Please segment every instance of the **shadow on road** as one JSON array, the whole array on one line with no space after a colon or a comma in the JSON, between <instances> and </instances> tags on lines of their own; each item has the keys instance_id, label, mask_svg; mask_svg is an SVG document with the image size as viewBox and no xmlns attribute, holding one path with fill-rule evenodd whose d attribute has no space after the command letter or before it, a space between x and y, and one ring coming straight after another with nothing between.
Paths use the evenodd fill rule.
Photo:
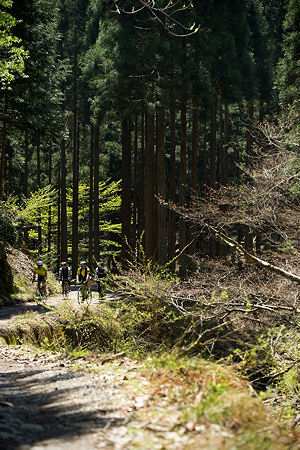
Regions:
<instances>
[{"instance_id":1,"label":"shadow on road","mask_svg":"<svg viewBox=\"0 0 300 450\"><path fill-rule=\"evenodd\" d=\"M7 320L11 318L11 317L19 314L23 314L26 312L37 312L41 314L43 314L46 312L50 311L50 307L48 308L47 306L30 302L30 303L19 305L12 306L8 307L4 307L0 308L0 322L1 324L1 320Z\"/></svg>"},{"instance_id":2,"label":"shadow on road","mask_svg":"<svg viewBox=\"0 0 300 450\"><path fill-rule=\"evenodd\" d=\"M33 445L39 442L51 439L72 441L75 436L80 436L111 427L118 426L124 424L124 418L118 416L112 407L103 408L105 401L100 389L80 373L61 372L57 370L51 370L45 373L45 370L34 370L21 368L17 371L0 372L0 440L4 449L9 450L21 448L25 445Z\"/></svg>"}]
</instances>

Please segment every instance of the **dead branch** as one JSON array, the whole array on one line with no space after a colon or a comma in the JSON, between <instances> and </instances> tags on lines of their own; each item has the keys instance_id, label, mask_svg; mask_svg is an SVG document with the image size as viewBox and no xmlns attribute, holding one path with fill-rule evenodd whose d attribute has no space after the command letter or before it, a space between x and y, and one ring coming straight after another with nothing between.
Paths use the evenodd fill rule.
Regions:
<instances>
[{"instance_id":1,"label":"dead branch","mask_svg":"<svg viewBox=\"0 0 300 450\"><path fill-rule=\"evenodd\" d=\"M235 249L243 255L247 259L253 262L257 265L272 272L284 277L285 278L297 283L300 283L300 276L298 276L281 268L261 259L250 253L240 244L220 231L219 231L213 227L208 225L208 227L216 238L220 241Z\"/></svg>"},{"instance_id":2,"label":"dead branch","mask_svg":"<svg viewBox=\"0 0 300 450\"><path fill-rule=\"evenodd\" d=\"M299 358L283 370L274 374L262 376L257 378L251 381L254 382L261 380L265 378L270 379L274 379L279 377L286 373L293 368L299 364L300 360Z\"/></svg>"}]
</instances>

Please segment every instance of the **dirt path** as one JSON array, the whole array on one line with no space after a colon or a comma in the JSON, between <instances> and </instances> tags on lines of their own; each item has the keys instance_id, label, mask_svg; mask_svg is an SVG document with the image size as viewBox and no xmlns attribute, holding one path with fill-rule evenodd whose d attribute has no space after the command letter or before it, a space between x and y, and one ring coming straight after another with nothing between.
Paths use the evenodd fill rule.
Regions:
<instances>
[{"instance_id":1,"label":"dirt path","mask_svg":"<svg viewBox=\"0 0 300 450\"><path fill-rule=\"evenodd\" d=\"M109 355L79 352L66 356L23 345L4 345L0 345L0 450L89 450L100 449L131 450L135 449L150 450L177 450L241 448L259 448L254 430L248 436L245 432L245 423L248 427L248 417L243 408L240 419L238 409L242 392L251 409L259 404L250 396L249 389L238 384L236 376L232 374L232 386L236 386L236 391L232 388L230 402L224 407L213 402L211 410L222 408L226 412L224 424L210 421L208 417L197 412L209 386L217 384L215 364L199 360L199 370L193 365L176 371L164 365L161 369L127 358L125 354ZM266 413L259 417L258 433L265 449L293 449L297 438L292 435L286 435L271 421ZM21 310L17 308L2 310L0 326ZM281 439L277 446L273 445L275 438L270 441L269 428ZM218 380L226 379L229 375L224 367L224 378L221 370ZM47 301L54 303L62 300L53 298ZM234 444L246 441L245 447ZM266 424L266 428L261 428L261 423ZM250 414L250 423L254 416Z\"/></svg>"},{"instance_id":2,"label":"dirt path","mask_svg":"<svg viewBox=\"0 0 300 450\"><path fill-rule=\"evenodd\" d=\"M36 355L17 346L11 347L4 346L0 348L0 435L1 449L6 450L16 449L25 450L56 449L76 449L122 448L122 437L125 432L124 427L131 417L132 406L126 390L120 388L121 378L108 373L90 374L85 372L70 370L65 363L60 360L53 360L54 356L44 355Z\"/></svg>"},{"instance_id":3,"label":"dirt path","mask_svg":"<svg viewBox=\"0 0 300 450\"><path fill-rule=\"evenodd\" d=\"M64 361L52 355L34 353L34 349L28 350L22 346L0 346L0 446L1 450L19 449L23 450L32 449L36 450L45 449L76 449L121 448L122 436L125 432L124 425L130 420L132 408L126 391L120 389L122 375L110 374L105 367L99 374L88 373L78 370L73 370L69 366L73 364L84 366L84 360L72 362L68 360ZM0 325L5 327L14 316L29 311L36 311L43 314L49 311L47 307L39 305L35 302L28 302L27 304L8 307L0 309ZM62 301L61 296L47 298L46 304L50 306L58 306ZM72 291L70 299L77 303L77 292ZM96 294L92 303L97 303L98 299Z\"/></svg>"},{"instance_id":4,"label":"dirt path","mask_svg":"<svg viewBox=\"0 0 300 450\"><path fill-rule=\"evenodd\" d=\"M51 307L59 306L63 301L61 295L57 295L48 297L45 302L45 306L34 301L28 302L22 304L18 304L13 306L5 307L0 308L0 327L6 325L15 315L24 314L25 312L34 311L43 314L49 311L47 304ZM70 293L70 300L77 306L77 290L72 290ZM94 305L99 302L98 293L93 291L93 295L91 304ZM109 296L106 297L109 298Z\"/></svg>"}]
</instances>

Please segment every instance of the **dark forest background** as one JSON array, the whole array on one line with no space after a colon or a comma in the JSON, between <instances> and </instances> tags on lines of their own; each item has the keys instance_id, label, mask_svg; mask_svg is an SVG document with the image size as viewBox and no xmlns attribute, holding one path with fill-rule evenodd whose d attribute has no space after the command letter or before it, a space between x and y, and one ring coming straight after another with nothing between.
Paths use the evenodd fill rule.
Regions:
<instances>
[{"instance_id":1,"label":"dark forest background","mask_svg":"<svg viewBox=\"0 0 300 450\"><path fill-rule=\"evenodd\" d=\"M61 260L68 260L75 269L80 259L87 259L91 266L101 257L112 267L120 261L125 265L143 248L146 256L163 265L180 253L177 265L184 274L191 264L189 255L220 257L227 251L213 237L197 229L164 203L174 204L179 208L193 208L195 199L208 197L213 189L222 190L222 186L238 186L247 179L247 171L260 145L256 138L257 124L273 122L299 105L299 34L299 3L295 0L257 0L159 1L55 0L9 1L1 0L1 14L8 14L17 20L10 32L18 39L14 45L23 52L24 69L11 69L12 77L1 77L0 121L1 131L0 194L3 228L9 216L20 234L16 237L6 230L2 239L23 241L22 246L57 270ZM239 223L230 233L251 250L255 245L252 229ZM257 251L263 242L264 233L255 234ZM1 63L10 56L4 48L1 52Z\"/></svg>"}]
</instances>

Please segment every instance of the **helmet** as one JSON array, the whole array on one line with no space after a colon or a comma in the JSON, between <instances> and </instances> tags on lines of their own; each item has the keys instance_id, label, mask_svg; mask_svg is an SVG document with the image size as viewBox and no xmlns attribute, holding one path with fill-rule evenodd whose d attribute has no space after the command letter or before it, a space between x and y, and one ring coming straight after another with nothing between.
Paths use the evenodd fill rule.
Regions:
<instances>
[{"instance_id":1,"label":"helmet","mask_svg":"<svg viewBox=\"0 0 300 450\"><path fill-rule=\"evenodd\" d=\"M67 265L67 262L61 262L61 264L62 266Z\"/></svg>"},{"instance_id":2,"label":"helmet","mask_svg":"<svg viewBox=\"0 0 300 450\"><path fill-rule=\"evenodd\" d=\"M81 261L80 264L80 266L86 266L86 262L85 261Z\"/></svg>"},{"instance_id":3,"label":"helmet","mask_svg":"<svg viewBox=\"0 0 300 450\"><path fill-rule=\"evenodd\" d=\"M38 262L37 260L37 266L42 266L43 265L43 261L39 260Z\"/></svg>"},{"instance_id":4,"label":"helmet","mask_svg":"<svg viewBox=\"0 0 300 450\"><path fill-rule=\"evenodd\" d=\"M97 262L97 264L98 266L103 265L104 265L104 262L102 261L101 261Z\"/></svg>"}]
</instances>

